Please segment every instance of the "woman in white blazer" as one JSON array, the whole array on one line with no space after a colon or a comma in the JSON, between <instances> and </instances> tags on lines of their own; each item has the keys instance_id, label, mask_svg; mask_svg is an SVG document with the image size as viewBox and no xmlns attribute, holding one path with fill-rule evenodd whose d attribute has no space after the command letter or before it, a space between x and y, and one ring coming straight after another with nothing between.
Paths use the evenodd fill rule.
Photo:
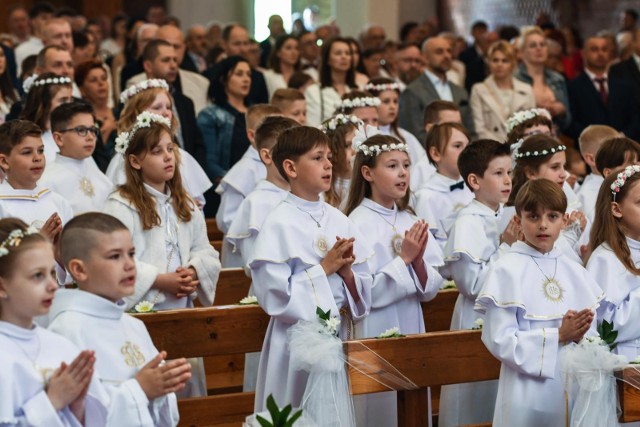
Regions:
<instances>
[{"instance_id":1,"label":"woman in white blazer","mask_svg":"<svg viewBox=\"0 0 640 427\"><path fill-rule=\"evenodd\" d=\"M507 133L505 124L508 117L517 111L535 108L535 99L531 86L514 78L512 74L516 63L515 52L508 42L501 40L493 44L488 51L490 74L484 81L476 84L472 88L470 102L476 132L479 138L488 138L502 142L506 141Z\"/></svg>"}]
</instances>

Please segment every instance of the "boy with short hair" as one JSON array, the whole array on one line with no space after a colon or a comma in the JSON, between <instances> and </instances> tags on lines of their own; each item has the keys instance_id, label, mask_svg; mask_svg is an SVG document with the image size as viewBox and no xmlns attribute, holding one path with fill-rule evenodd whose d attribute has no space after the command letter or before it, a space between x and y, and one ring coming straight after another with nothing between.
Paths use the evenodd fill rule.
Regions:
<instances>
[{"instance_id":1,"label":"boy with short hair","mask_svg":"<svg viewBox=\"0 0 640 427\"><path fill-rule=\"evenodd\" d=\"M596 156L603 143L608 139L619 137L620 133L613 128L605 125L588 125L582 132L579 137L579 145L581 154L585 162L591 171L584 180L577 193L578 199L582 207L582 211L592 224L595 216L595 206L598 193L604 178L597 168L595 162Z\"/></svg>"},{"instance_id":2,"label":"boy with short hair","mask_svg":"<svg viewBox=\"0 0 640 427\"><path fill-rule=\"evenodd\" d=\"M255 147L255 132L266 117L276 115L281 115L281 110L269 104L258 104L249 108L246 115L247 136L251 144L242 157L224 176L215 190L221 197L220 205L216 214L216 225L225 235L228 231L229 227L242 200L250 193L259 181L265 178L266 170ZM223 267L227 267L225 263L225 255L223 251L222 256Z\"/></svg>"},{"instance_id":3,"label":"boy with short hair","mask_svg":"<svg viewBox=\"0 0 640 427\"><path fill-rule=\"evenodd\" d=\"M274 208L265 221L257 238L249 261L255 294L261 306L272 318L263 345L258 375L255 405L256 412L264 411L267 398L271 393L277 402L290 402L294 408L300 406L308 375L290 363L287 332L292 325L301 320L316 321L318 309L340 319L339 337L345 339L358 321L368 314L371 302L372 273L367 260L374 255L353 223L337 209L322 201L320 194L328 190L331 184L332 169L328 137L315 127L299 126L282 132L272 150L271 157L281 175L289 182L291 190L283 202Z\"/></svg>"},{"instance_id":4,"label":"boy with short hair","mask_svg":"<svg viewBox=\"0 0 640 427\"><path fill-rule=\"evenodd\" d=\"M175 426L179 419L175 392L182 389L191 376L190 366L184 358L162 363L166 356L166 352L158 352L142 322L126 314L123 298L133 294L136 274L135 253L129 230L118 219L106 214L93 212L77 216L65 226L61 238L61 256L66 267L78 285L79 289L61 289L57 294L51 309L51 323L49 329L69 339L81 348L90 348L96 352L95 370L111 396L110 416L114 414L124 419L121 425L134 426Z\"/></svg>"},{"instance_id":5,"label":"boy with short hair","mask_svg":"<svg viewBox=\"0 0 640 427\"><path fill-rule=\"evenodd\" d=\"M473 199L473 194L465 184L457 165L459 155L469 143L469 139L466 129L458 123L442 123L433 127L427 137L427 157L436 170L421 187L416 189L414 206L419 217L426 220L430 229L443 249L447 239L447 235L455 219L455 214Z\"/></svg>"},{"instance_id":6,"label":"boy with short hair","mask_svg":"<svg viewBox=\"0 0 640 427\"><path fill-rule=\"evenodd\" d=\"M24 120L13 120L0 125L0 166L5 174L5 179L0 185L0 218L15 217L36 228L42 233L49 237L53 243L57 245L63 225L73 217L73 211L69 204L62 196L48 188L39 186L38 183L45 169L46 164L41 130L35 123ZM58 271L58 283L65 283L66 277L63 268Z\"/></svg>"},{"instance_id":7,"label":"boy with short hair","mask_svg":"<svg viewBox=\"0 0 640 427\"><path fill-rule=\"evenodd\" d=\"M601 146L596 155L595 162L597 171L605 178L615 169L620 168L624 168L631 165L637 164L640 157L640 144L630 138L624 137L618 137L606 140Z\"/></svg>"},{"instance_id":8,"label":"boy with short hair","mask_svg":"<svg viewBox=\"0 0 640 427\"><path fill-rule=\"evenodd\" d=\"M445 123L455 123L462 124L461 114L458 105L452 102L441 100L436 100L427 105L424 112L424 119L423 121L426 134L428 136L431 129L434 125ZM410 181L411 188L415 190L420 189L436 171L435 166L426 158L422 158L420 162L414 166L412 165ZM426 141L420 141L426 151Z\"/></svg>"},{"instance_id":9,"label":"boy with short hair","mask_svg":"<svg viewBox=\"0 0 640 427\"><path fill-rule=\"evenodd\" d=\"M99 129L96 125L92 107L88 104L83 102L74 102L61 105L51 112L51 127L54 140L60 150L54 161L46 167L45 172L40 181L41 185L47 186L60 194L71 204L74 214L78 214L90 211L101 211L108 196L113 190L113 183L100 171L92 157L96 144Z\"/></svg>"},{"instance_id":10,"label":"boy with short hair","mask_svg":"<svg viewBox=\"0 0 640 427\"><path fill-rule=\"evenodd\" d=\"M502 362L493 422L493 426L558 426L570 423L570 415L567 411L573 407L572 394L565 389L566 375L560 371L559 352L567 344L580 341L585 335L597 337L594 311L603 297L602 291L582 265L563 255L554 245L567 221L567 199L559 184L545 179L530 180L521 187L515 200L516 222L523 234L523 240L513 243L509 251L491 265L477 300L476 309L484 318L482 341L490 352Z\"/></svg>"},{"instance_id":11,"label":"boy with short hair","mask_svg":"<svg viewBox=\"0 0 640 427\"><path fill-rule=\"evenodd\" d=\"M306 125L306 112L307 114L306 100L302 92L298 90L290 88L282 88L276 90L272 96L271 104L281 110L283 115L296 121L301 125Z\"/></svg>"},{"instance_id":12,"label":"boy with short hair","mask_svg":"<svg viewBox=\"0 0 640 427\"><path fill-rule=\"evenodd\" d=\"M474 194L474 199L466 206L459 211L444 249L446 267L460 292L454 309L450 330L464 330L476 327L475 322L479 316L474 312L474 306L489 265L508 249L513 240L513 236L501 236L498 226L498 221L504 203L508 200L511 189L511 158L509 146L493 140L483 139L469 144L461 153L457 162L461 174L466 184ZM489 422L492 418L497 386L496 381L443 386L440 403L439 422L445 426Z\"/></svg>"},{"instance_id":13,"label":"boy with short hair","mask_svg":"<svg viewBox=\"0 0 640 427\"><path fill-rule=\"evenodd\" d=\"M287 129L300 126L295 120L286 117L272 116L265 119L261 126L257 129L255 137L256 147L259 152L260 158L266 167L267 171L266 179L260 181L256 187L243 201L240 206L225 238L225 243L230 244L233 248L234 255L241 257L241 266L246 267L258 234L267 216L287 195L290 189L289 183L282 177L272 159L271 152L277 141L278 136Z\"/></svg>"}]
</instances>

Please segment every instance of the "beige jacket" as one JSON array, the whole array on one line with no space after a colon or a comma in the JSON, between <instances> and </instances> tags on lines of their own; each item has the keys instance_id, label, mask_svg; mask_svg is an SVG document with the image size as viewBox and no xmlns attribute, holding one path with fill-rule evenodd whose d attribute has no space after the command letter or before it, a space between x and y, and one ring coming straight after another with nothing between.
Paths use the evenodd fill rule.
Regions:
<instances>
[{"instance_id":1,"label":"beige jacket","mask_svg":"<svg viewBox=\"0 0 640 427\"><path fill-rule=\"evenodd\" d=\"M501 142L506 141L507 133L505 124L509 116L515 112L528 109L535 108L535 100L531 86L513 78L513 95L509 104L505 106L493 76L489 76L483 82L475 84L472 88L470 99L470 104L476 132L479 138L485 138L494 139Z\"/></svg>"}]
</instances>

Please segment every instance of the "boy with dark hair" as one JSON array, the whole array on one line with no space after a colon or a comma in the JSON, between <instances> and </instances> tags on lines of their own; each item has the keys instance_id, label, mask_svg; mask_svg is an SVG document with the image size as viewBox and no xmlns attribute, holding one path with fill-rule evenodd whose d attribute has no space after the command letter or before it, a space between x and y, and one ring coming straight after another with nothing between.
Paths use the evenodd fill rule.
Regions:
<instances>
[{"instance_id":1,"label":"boy with dark hair","mask_svg":"<svg viewBox=\"0 0 640 427\"><path fill-rule=\"evenodd\" d=\"M91 211L101 211L105 201L114 188L113 183L100 171L92 157L96 145L99 129L96 125L92 107L84 102L74 102L61 105L51 112L51 126L53 138L60 150L54 161L47 166L40 183L52 189L64 197L71 205L74 215Z\"/></svg>"},{"instance_id":2,"label":"boy with dark hair","mask_svg":"<svg viewBox=\"0 0 640 427\"><path fill-rule=\"evenodd\" d=\"M605 179L611 172L611 171L620 167L624 168L637 163L640 158L640 144L629 138L623 136L618 138L611 138L604 142L596 154L595 164L598 171Z\"/></svg>"},{"instance_id":3,"label":"boy with dark hair","mask_svg":"<svg viewBox=\"0 0 640 427\"><path fill-rule=\"evenodd\" d=\"M451 324L451 330L473 329L478 316L474 311L475 302L490 264L496 261L515 239L510 235L499 236L498 221L503 205L508 199L511 189L511 159L509 146L493 140L484 139L471 143L460 154L458 160L458 168L466 184L474 194L474 199L459 212L444 249L446 267L450 273L460 292L455 306ZM439 418L445 425L472 424L491 421L497 388L496 381L446 386L442 388Z\"/></svg>"}]
</instances>

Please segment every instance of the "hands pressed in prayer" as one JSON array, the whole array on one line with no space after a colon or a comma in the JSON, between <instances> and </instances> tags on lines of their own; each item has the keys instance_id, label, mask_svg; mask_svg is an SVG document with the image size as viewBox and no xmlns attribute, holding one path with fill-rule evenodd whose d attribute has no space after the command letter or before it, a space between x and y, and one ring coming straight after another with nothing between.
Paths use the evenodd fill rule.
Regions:
<instances>
[{"instance_id":1,"label":"hands pressed in prayer","mask_svg":"<svg viewBox=\"0 0 640 427\"><path fill-rule=\"evenodd\" d=\"M587 308L577 312L571 309L563 316L562 323L559 329L559 341L561 344L580 341L589 329L594 319L594 313L591 309Z\"/></svg>"},{"instance_id":2,"label":"hands pressed in prayer","mask_svg":"<svg viewBox=\"0 0 640 427\"><path fill-rule=\"evenodd\" d=\"M568 223L568 225L572 224L575 222L579 222L580 228L581 231L584 232L587 222L586 216L580 211L577 211L577 210L572 212L569 216Z\"/></svg>"},{"instance_id":3,"label":"hands pressed in prayer","mask_svg":"<svg viewBox=\"0 0 640 427\"><path fill-rule=\"evenodd\" d=\"M324 259L320 263L327 276L336 273L340 274L344 278L343 273L349 275L349 271L352 277L351 266L355 259L353 252L353 244L355 240L354 238L347 239L338 237L334 245L328 252Z\"/></svg>"},{"instance_id":4,"label":"hands pressed in prayer","mask_svg":"<svg viewBox=\"0 0 640 427\"><path fill-rule=\"evenodd\" d=\"M519 240L524 240L519 226L514 219L511 219L506 228L500 237L500 241L509 245L510 247L514 243Z\"/></svg>"},{"instance_id":5,"label":"hands pressed in prayer","mask_svg":"<svg viewBox=\"0 0 640 427\"><path fill-rule=\"evenodd\" d=\"M427 245L428 239L428 226L424 220L419 220L414 223L410 229L405 231L404 240L403 238L400 254L400 256L406 265L417 263L419 265Z\"/></svg>"},{"instance_id":6,"label":"hands pressed in prayer","mask_svg":"<svg viewBox=\"0 0 640 427\"><path fill-rule=\"evenodd\" d=\"M197 287L200 283L197 278L197 274L194 268L190 267L178 267L175 272L180 275L181 284L180 291L176 295L177 298L185 297L189 295L195 291ZM187 284L186 280L190 280Z\"/></svg>"},{"instance_id":7,"label":"hands pressed in prayer","mask_svg":"<svg viewBox=\"0 0 640 427\"><path fill-rule=\"evenodd\" d=\"M68 365L63 362L60 366L53 374L46 387L46 393L54 408L59 411L71 404L71 409L80 421L84 418L84 400L94 371L95 355L93 351L84 350Z\"/></svg>"},{"instance_id":8,"label":"hands pressed in prayer","mask_svg":"<svg viewBox=\"0 0 640 427\"><path fill-rule=\"evenodd\" d=\"M40 230L40 233L48 237L55 245L58 240L62 230L62 223L60 218L58 214L54 212L46 221Z\"/></svg>"}]
</instances>

